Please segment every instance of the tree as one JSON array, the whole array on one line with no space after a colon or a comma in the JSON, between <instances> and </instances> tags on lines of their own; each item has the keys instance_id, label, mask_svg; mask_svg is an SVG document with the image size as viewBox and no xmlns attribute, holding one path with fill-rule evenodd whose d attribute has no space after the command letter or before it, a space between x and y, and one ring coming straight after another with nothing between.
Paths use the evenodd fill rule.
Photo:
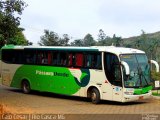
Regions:
<instances>
[{"instance_id":1,"label":"tree","mask_svg":"<svg viewBox=\"0 0 160 120\"><path fill-rule=\"evenodd\" d=\"M70 39L68 34L63 34L63 38L60 38L59 42L58 40L58 45L61 46L68 46L69 44L68 43Z\"/></svg>"},{"instance_id":2,"label":"tree","mask_svg":"<svg viewBox=\"0 0 160 120\"><path fill-rule=\"evenodd\" d=\"M104 46L105 45L107 41L106 40L106 35L102 29L100 29L99 32L98 36L98 40L97 45L100 46Z\"/></svg>"},{"instance_id":3,"label":"tree","mask_svg":"<svg viewBox=\"0 0 160 120\"><path fill-rule=\"evenodd\" d=\"M60 37L59 36L56 32L47 30L44 30L44 35L43 35L39 38L41 39L38 43L39 45L44 46L68 46L69 44L68 43L70 39L68 34L63 34L63 37L62 38Z\"/></svg>"},{"instance_id":4,"label":"tree","mask_svg":"<svg viewBox=\"0 0 160 120\"><path fill-rule=\"evenodd\" d=\"M100 29L99 32L98 37L98 41L102 41L106 39L106 35L102 29Z\"/></svg>"},{"instance_id":5,"label":"tree","mask_svg":"<svg viewBox=\"0 0 160 120\"><path fill-rule=\"evenodd\" d=\"M95 44L98 46L108 46L112 44L112 42L113 42L111 37L107 36L106 35L102 29L99 30L98 38L98 42Z\"/></svg>"},{"instance_id":6,"label":"tree","mask_svg":"<svg viewBox=\"0 0 160 120\"><path fill-rule=\"evenodd\" d=\"M145 30L140 30L142 31L142 35L141 33L139 40L138 38L139 44L140 49L146 51L147 49L148 43L147 45L148 38L145 32L143 31Z\"/></svg>"},{"instance_id":7,"label":"tree","mask_svg":"<svg viewBox=\"0 0 160 120\"><path fill-rule=\"evenodd\" d=\"M155 38L157 37L152 36L152 37L148 35L142 30L142 32L140 36L135 40L135 42L136 40L135 45L137 49L141 49L141 50L145 51L145 52L149 58L150 59L158 59L158 53L157 55L158 51L157 53L159 44L159 39Z\"/></svg>"},{"instance_id":8,"label":"tree","mask_svg":"<svg viewBox=\"0 0 160 120\"><path fill-rule=\"evenodd\" d=\"M156 40L152 40L154 39L148 37L144 30L141 30L142 32L139 38L136 40L135 45L137 49L141 49L141 50L145 51L148 57L151 56L152 51L153 52L155 44L154 46L154 41Z\"/></svg>"},{"instance_id":9,"label":"tree","mask_svg":"<svg viewBox=\"0 0 160 120\"><path fill-rule=\"evenodd\" d=\"M33 43L28 40L27 41L27 45L33 45Z\"/></svg>"},{"instance_id":10,"label":"tree","mask_svg":"<svg viewBox=\"0 0 160 120\"><path fill-rule=\"evenodd\" d=\"M9 41L16 37L16 35L17 35L21 32L23 31L21 30L23 29L19 28L20 22L20 18L21 17L17 16L22 14L22 12L27 5L24 1L20 0L9 0L3 1L5 0L0 0L0 47L2 47L5 43L5 42L15 44L17 44L17 42L13 41L14 42L12 43L12 41ZM16 17L15 15L16 13Z\"/></svg>"},{"instance_id":11,"label":"tree","mask_svg":"<svg viewBox=\"0 0 160 120\"><path fill-rule=\"evenodd\" d=\"M97 43L96 42L92 36L91 34L88 34L84 37L83 41L83 45L86 46L93 46Z\"/></svg>"},{"instance_id":12,"label":"tree","mask_svg":"<svg viewBox=\"0 0 160 120\"><path fill-rule=\"evenodd\" d=\"M53 31L45 30L44 31L44 35L39 38L41 39L38 43L39 45L44 46L58 46L58 42L59 38L58 34Z\"/></svg>"},{"instance_id":13,"label":"tree","mask_svg":"<svg viewBox=\"0 0 160 120\"><path fill-rule=\"evenodd\" d=\"M83 40L81 39L76 39L78 40L73 40L75 41L71 42L71 46L83 46L84 44L83 45Z\"/></svg>"},{"instance_id":14,"label":"tree","mask_svg":"<svg viewBox=\"0 0 160 120\"><path fill-rule=\"evenodd\" d=\"M20 32L17 32L15 36L13 38L9 38L8 44L21 45L28 45L27 42L27 41L22 31L18 31Z\"/></svg>"},{"instance_id":15,"label":"tree","mask_svg":"<svg viewBox=\"0 0 160 120\"><path fill-rule=\"evenodd\" d=\"M120 47L118 46L122 46L123 42L123 39L121 37L117 37L116 34L114 34L112 39L113 41L114 44L115 42L115 46Z\"/></svg>"},{"instance_id":16,"label":"tree","mask_svg":"<svg viewBox=\"0 0 160 120\"><path fill-rule=\"evenodd\" d=\"M158 59L158 56L157 51L159 43L158 39L154 38L150 38L149 40L148 38L148 43L145 50L146 53L150 59Z\"/></svg>"}]
</instances>

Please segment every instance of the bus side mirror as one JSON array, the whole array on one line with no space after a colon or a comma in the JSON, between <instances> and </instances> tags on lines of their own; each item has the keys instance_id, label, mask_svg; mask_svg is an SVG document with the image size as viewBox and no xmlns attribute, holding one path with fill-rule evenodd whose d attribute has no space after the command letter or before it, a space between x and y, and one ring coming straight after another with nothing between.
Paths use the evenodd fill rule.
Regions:
<instances>
[{"instance_id":1,"label":"bus side mirror","mask_svg":"<svg viewBox=\"0 0 160 120\"><path fill-rule=\"evenodd\" d=\"M130 70L129 66L126 62L122 61L121 62L121 63L124 67L125 69L126 75L130 75Z\"/></svg>"},{"instance_id":2,"label":"bus side mirror","mask_svg":"<svg viewBox=\"0 0 160 120\"><path fill-rule=\"evenodd\" d=\"M156 69L156 72L159 72L159 66L158 62L154 61L155 60L150 60L150 63L155 65Z\"/></svg>"}]
</instances>

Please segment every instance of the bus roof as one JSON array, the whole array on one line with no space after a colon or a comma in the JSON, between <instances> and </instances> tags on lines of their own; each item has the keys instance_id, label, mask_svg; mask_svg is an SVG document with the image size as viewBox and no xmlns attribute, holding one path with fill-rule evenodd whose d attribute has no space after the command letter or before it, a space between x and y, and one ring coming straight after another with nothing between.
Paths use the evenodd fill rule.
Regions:
<instances>
[{"instance_id":1,"label":"bus roof","mask_svg":"<svg viewBox=\"0 0 160 120\"><path fill-rule=\"evenodd\" d=\"M1 48L4 49L19 49L34 50L32 49L37 50L37 49L40 50L55 50L59 51L63 50L72 51L95 51L108 52L113 53L118 55L121 54L142 53L144 54L146 52L137 49L129 48L122 47L108 46L97 46L85 47L81 47L65 46L17 46L11 45L7 45Z\"/></svg>"}]
</instances>

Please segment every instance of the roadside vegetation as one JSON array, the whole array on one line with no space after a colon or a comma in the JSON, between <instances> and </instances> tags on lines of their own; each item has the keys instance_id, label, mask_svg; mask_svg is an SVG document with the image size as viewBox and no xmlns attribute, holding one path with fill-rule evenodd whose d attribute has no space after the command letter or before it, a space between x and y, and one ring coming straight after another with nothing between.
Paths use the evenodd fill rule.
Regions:
<instances>
[{"instance_id":1,"label":"roadside vegetation","mask_svg":"<svg viewBox=\"0 0 160 120\"><path fill-rule=\"evenodd\" d=\"M152 71L151 74L151 75L153 82L157 81L160 81L160 73L156 73L156 71ZM155 88L155 84L153 83L153 89L155 90L152 90L152 95L156 96L160 96L160 88Z\"/></svg>"},{"instance_id":2,"label":"roadside vegetation","mask_svg":"<svg viewBox=\"0 0 160 120\"><path fill-rule=\"evenodd\" d=\"M156 96L160 96L160 90L154 90L156 91L152 91L152 95Z\"/></svg>"},{"instance_id":3,"label":"roadside vegetation","mask_svg":"<svg viewBox=\"0 0 160 120\"><path fill-rule=\"evenodd\" d=\"M27 6L27 4L22 0L0 0L0 48L6 44L23 45L33 44L27 40L24 35L23 32L25 29L20 27L20 20L21 20L20 16L21 16L23 11Z\"/></svg>"},{"instance_id":4,"label":"roadside vegetation","mask_svg":"<svg viewBox=\"0 0 160 120\"><path fill-rule=\"evenodd\" d=\"M154 81L158 81L156 80L160 81L160 73L155 72L157 71L153 71L151 72L151 76L153 80Z\"/></svg>"}]
</instances>

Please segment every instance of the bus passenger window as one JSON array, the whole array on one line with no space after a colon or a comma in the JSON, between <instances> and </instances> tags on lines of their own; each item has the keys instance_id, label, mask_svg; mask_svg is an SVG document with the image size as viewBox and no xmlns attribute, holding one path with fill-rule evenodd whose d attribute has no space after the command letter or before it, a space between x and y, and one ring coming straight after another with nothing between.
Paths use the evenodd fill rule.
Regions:
<instances>
[{"instance_id":1,"label":"bus passenger window","mask_svg":"<svg viewBox=\"0 0 160 120\"><path fill-rule=\"evenodd\" d=\"M85 65L84 66L88 68L95 69L101 69L102 68L101 61L101 57L100 53L88 53L86 54L85 55Z\"/></svg>"},{"instance_id":2,"label":"bus passenger window","mask_svg":"<svg viewBox=\"0 0 160 120\"><path fill-rule=\"evenodd\" d=\"M52 55L52 63L53 65L57 65L58 61L58 52L53 52Z\"/></svg>"},{"instance_id":3,"label":"bus passenger window","mask_svg":"<svg viewBox=\"0 0 160 120\"><path fill-rule=\"evenodd\" d=\"M68 66L70 66L71 68L73 61L73 55L70 53L68 56Z\"/></svg>"},{"instance_id":4,"label":"bus passenger window","mask_svg":"<svg viewBox=\"0 0 160 120\"><path fill-rule=\"evenodd\" d=\"M47 57L42 57L42 62L40 63L44 64L48 64L48 60Z\"/></svg>"},{"instance_id":5,"label":"bus passenger window","mask_svg":"<svg viewBox=\"0 0 160 120\"><path fill-rule=\"evenodd\" d=\"M36 56L35 51L30 50L26 50L25 52L24 50L24 59L26 64L34 64L35 62Z\"/></svg>"},{"instance_id":6,"label":"bus passenger window","mask_svg":"<svg viewBox=\"0 0 160 120\"><path fill-rule=\"evenodd\" d=\"M101 63L102 59L101 61L101 55L98 54L96 57L96 61L95 68L100 69L102 69L102 61Z\"/></svg>"},{"instance_id":7,"label":"bus passenger window","mask_svg":"<svg viewBox=\"0 0 160 120\"><path fill-rule=\"evenodd\" d=\"M86 55L85 56L85 67L91 67L92 63L92 55L88 54Z\"/></svg>"},{"instance_id":8,"label":"bus passenger window","mask_svg":"<svg viewBox=\"0 0 160 120\"><path fill-rule=\"evenodd\" d=\"M2 61L9 63L16 64L23 64L24 60L23 62L23 51L21 50L2 50Z\"/></svg>"},{"instance_id":9,"label":"bus passenger window","mask_svg":"<svg viewBox=\"0 0 160 120\"><path fill-rule=\"evenodd\" d=\"M67 53L65 52L61 52L60 55L60 64L58 65L65 66L67 65Z\"/></svg>"},{"instance_id":10,"label":"bus passenger window","mask_svg":"<svg viewBox=\"0 0 160 120\"><path fill-rule=\"evenodd\" d=\"M48 52L48 64L50 65L52 62L52 58L51 60L52 56L51 52Z\"/></svg>"},{"instance_id":11,"label":"bus passenger window","mask_svg":"<svg viewBox=\"0 0 160 120\"><path fill-rule=\"evenodd\" d=\"M83 65L83 54L82 53L79 53L75 54L75 66L80 67L84 66Z\"/></svg>"},{"instance_id":12,"label":"bus passenger window","mask_svg":"<svg viewBox=\"0 0 160 120\"><path fill-rule=\"evenodd\" d=\"M48 64L48 51L38 51L38 57L37 55L38 59L37 57L38 61L37 59L39 65L40 64Z\"/></svg>"}]
</instances>

